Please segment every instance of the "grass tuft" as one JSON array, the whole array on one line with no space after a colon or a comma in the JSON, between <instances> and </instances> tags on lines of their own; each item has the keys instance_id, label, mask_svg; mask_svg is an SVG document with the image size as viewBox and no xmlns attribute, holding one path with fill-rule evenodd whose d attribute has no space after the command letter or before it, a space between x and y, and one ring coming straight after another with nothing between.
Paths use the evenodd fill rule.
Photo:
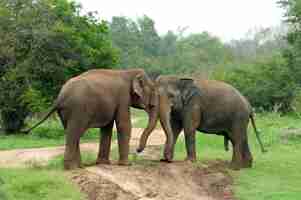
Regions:
<instances>
[{"instance_id":1,"label":"grass tuft","mask_svg":"<svg viewBox=\"0 0 301 200\"><path fill-rule=\"evenodd\" d=\"M0 194L1 200L39 200L44 199L42 200L64 199L81 200L85 199L84 195L80 193L78 188L70 182L63 172L63 171L48 170L26 169L5 169L1 168L0 171L1 177Z\"/></svg>"}]
</instances>

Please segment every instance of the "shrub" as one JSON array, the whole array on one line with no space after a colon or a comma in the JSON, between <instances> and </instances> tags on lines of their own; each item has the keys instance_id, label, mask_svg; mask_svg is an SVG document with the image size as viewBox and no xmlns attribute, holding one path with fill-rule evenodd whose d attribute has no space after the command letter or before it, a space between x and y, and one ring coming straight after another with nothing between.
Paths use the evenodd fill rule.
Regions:
<instances>
[{"instance_id":1,"label":"shrub","mask_svg":"<svg viewBox=\"0 0 301 200\"><path fill-rule=\"evenodd\" d=\"M269 111L275 110L283 112L287 112L292 110L292 103L297 90L297 85L291 76L290 71L287 67L285 60L281 56L277 55L276 56L246 65L240 66L230 71L224 72L216 72L212 77L222 80L231 84L239 90L250 102L253 106L260 110L264 110Z\"/></svg>"}]
</instances>

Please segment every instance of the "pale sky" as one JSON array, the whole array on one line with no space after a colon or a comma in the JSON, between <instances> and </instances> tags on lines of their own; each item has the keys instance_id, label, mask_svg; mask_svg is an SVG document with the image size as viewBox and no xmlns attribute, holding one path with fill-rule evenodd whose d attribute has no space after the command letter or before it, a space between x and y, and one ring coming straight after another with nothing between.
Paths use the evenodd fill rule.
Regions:
<instances>
[{"instance_id":1,"label":"pale sky","mask_svg":"<svg viewBox=\"0 0 301 200\"><path fill-rule=\"evenodd\" d=\"M188 27L187 32L190 33L196 33L206 31L226 41L233 39L243 38L247 31L255 27L262 27L264 28L279 25L283 19L284 10L275 3L279 0L127 0L75 0L81 3L84 9L88 11L97 11L101 19L111 21L112 16L119 16L121 15L135 19L142 16L145 14L154 20L157 31L161 34L163 34L170 30L176 31L178 27Z\"/></svg>"}]
</instances>

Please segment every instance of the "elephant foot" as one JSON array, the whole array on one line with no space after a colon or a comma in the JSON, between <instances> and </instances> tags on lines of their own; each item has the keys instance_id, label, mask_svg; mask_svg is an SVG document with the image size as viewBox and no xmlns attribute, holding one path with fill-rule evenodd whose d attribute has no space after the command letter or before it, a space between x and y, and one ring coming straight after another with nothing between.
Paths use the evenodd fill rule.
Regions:
<instances>
[{"instance_id":1,"label":"elephant foot","mask_svg":"<svg viewBox=\"0 0 301 200\"><path fill-rule=\"evenodd\" d=\"M240 170L241 167L240 164L239 164L235 162L231 162L229 166L230 169L235 170Z\"/></svg>"},{"instance_id":2,"label":"elephant foot","mask_svg":"<svg viewBox=\"0 0 301 200\"><path fill-rule=\"evenodd\" d=\"M171 159L163 158L159 160L161 161L160 162L172 163L172 160Z\"/></svg>"},{"instance_id":3,"label":"elephant foot","mask_svg":"<svg viewBox=\"0 0 301 200\"><path fill-rule=\"evenodd\" d=\"M233 170L239 170L243 168L251 168L252 167L252 163L245 163L247 162L237 163L231 162L230 164L230 168Z\"/></svg>"},{"instance_id":4,"label":"elephant foot","mask_svg":"<svg viewBox=\"0 0 301 200\"><path fill-rule=\"evenodd\" d=\"M184 160L186 161L195 163L193 162L196 162L196 158L192 157L188 157Z\"/></svg>"},{"instance_id":5,"label":"elephant foot","mask_svg":"<svg viewBox=\"0 0 301 200\"><path fill-rule=\"evenodd\" d=\"M234 170L239 170L243 168L251 168L252 166L252 160L243 160L239 162L237 161L232 161L230 164L230 168Z\"/></svg>"},{"instance_id":6,"label":"elephant foot","mask_svg":"<svg viewBox=\"0 0 301 200\"><path fill-rule=\"evenodd\" d=\"M101 164L110 165L111 163L111 161L107 159L97 159L96 164Z\"/></svg>"},{"instance_id":7,"label":"elephant foot","mask_svg":"<svg viewBox=\"0 0 301 200\"><path fill-rule=\"evenodd\" d=\"M241 168L251 168L252 166L252 160L246 160L241 163Z\"/></svg>"},{"instance_id":8,"label":"elephant foot","mask_svg":"<svg viewBox=\"0 0 301 200\"><path fill-rule=\"evenodd\" d=\"M64 164L64 169L67 170L73 170L77 169L82 168L82 165L81 167L80 162L74 161L66 161L65 159Z\"/></svg>"},{"instance_id":9,"label":"elephant foot","mask_svg":"<svg viewBox=\"0 0 301 200\"><path fill-rule=\"evenodd\" d=\"M127 160L119 160L118 163L118 165L123 166L131 166L131 163Z\"/></svg>"}]
</instances>

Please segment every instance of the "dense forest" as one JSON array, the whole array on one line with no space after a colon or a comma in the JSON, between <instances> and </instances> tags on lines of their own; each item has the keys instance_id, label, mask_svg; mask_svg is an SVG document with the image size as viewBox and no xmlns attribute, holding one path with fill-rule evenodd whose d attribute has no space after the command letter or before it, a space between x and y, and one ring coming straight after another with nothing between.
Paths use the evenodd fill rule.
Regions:
<instances>
[{"instance_id":1,"label":"dense forest","mask_svg":"<svg viewBox=\"0 0 301 200\"><path fill-rule=\"evenodd\" d=\"M146 15L134 20L124 16L115 16L109 21L101 21L94 12L83 14L81 6L73 1L63 0L0 0L0 124L6 133L13 133L20 130L25 124L26 118L37 112L43 112L49 108L63 83L71 77L93 68L110 68L114 69L143 68L152 76L163 74L187 75L220 80L233 84L237 88L246 96L257 111L275 111L283 113L292 112L301 112L301 98L300 85L301 69L299 65L301 61L301 2L296 0L283 0L277 3L286 10L283 23L280 27L260 28L255 28L249 31L244 38L225 42L219 38L207 32L197 33L190 33L184 28L180 28L176 31L169 31L165 34L159 34L155 27L155 21Z\"/></svg>"}]
</instances>

